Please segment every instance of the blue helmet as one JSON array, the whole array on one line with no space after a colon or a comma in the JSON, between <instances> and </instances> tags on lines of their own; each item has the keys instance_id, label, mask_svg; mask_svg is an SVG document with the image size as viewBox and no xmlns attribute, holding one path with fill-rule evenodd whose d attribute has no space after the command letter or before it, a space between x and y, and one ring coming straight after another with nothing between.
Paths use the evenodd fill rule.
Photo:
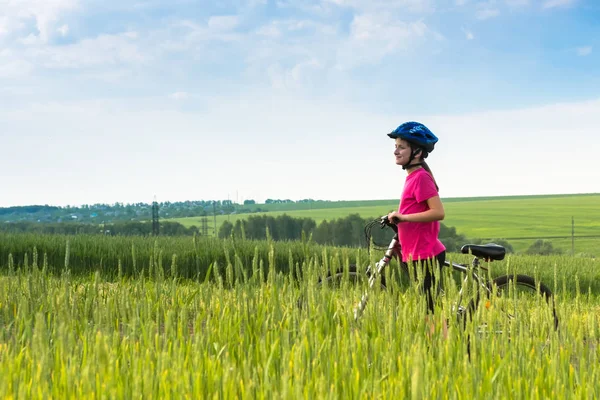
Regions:
<instances>
[{"instance_id":1,"label":"blue helmet","mask_svg":"<svg viewBox=\"0 0 600 400\"><path fill-rule=\"evenodd\" d=\"M397 127L395 130L388 134L389 137L394 138L400 138L410 143L422 148L429 153L434 150L435 143L437 143L438 139L426 126L420 123L410 121L412 122L406 122Z\"/></svg>"}]
</instances>

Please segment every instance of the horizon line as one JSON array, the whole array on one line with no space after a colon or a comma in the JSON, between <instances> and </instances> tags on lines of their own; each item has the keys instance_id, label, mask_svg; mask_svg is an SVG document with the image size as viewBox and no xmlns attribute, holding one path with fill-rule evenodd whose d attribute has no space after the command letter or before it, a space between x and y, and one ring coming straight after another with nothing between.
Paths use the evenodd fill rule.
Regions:
<instances>
[{"instance_id":1,"label":"horizon line","mask_svg":"<svg viewBox=\"0 0 600 400\"><path fill-rule=\"evenodd\" d=\"M558 197L581 196L587 196L600 195L600 192L588 192L586 193L559 193L537 194L501 195L464 196L462 197L441 197L442 201L468 199L504 199L513 198L536 197ZM0 209L35 207L81 208L85 206L102 205L113 206L121 202L113 203L85 203L77 206L73 205L32 204L8 206L0 206ZM312 202L326 202L330 203L353 202L373 202L392 201L396 202L400 199L363 199L341 200L315 199L300 199L296 200L288 199L272 199L275 200L288 200L293 203L297 203L306 200L312 200ZM163 202L157 202L162 205L167 202L172 203L198 202L202 201L207 202L219 201L222 202L227 200L185 200L173 201L168 200ZM152 202L147 203L143 202L134 202L130 203L121 203L125 206L136 204L152 205ZM244 204L234 202L228 198L227 201L232 201L232 204L244 206ZM266 203L254 203L253 205L269 205Z\"/></svg>"}]
</instances>

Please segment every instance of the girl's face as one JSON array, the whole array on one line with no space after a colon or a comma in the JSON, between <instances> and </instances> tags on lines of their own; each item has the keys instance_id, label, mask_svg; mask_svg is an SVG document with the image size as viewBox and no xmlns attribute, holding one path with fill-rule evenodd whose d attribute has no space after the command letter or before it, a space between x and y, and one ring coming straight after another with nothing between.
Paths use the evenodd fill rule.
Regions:
<instances>
[{"instance_id":1,"label":"girl's face","mask_svg":"<svg viewBox=\"0 0 600 400\"><path fill-rule=\"evenodd\" d=\"M410 144L406 141L400 138L395 138L395 149L394 153L397 165L404 165L409 162L412 150Z\"/></svg>"}]
</instances>

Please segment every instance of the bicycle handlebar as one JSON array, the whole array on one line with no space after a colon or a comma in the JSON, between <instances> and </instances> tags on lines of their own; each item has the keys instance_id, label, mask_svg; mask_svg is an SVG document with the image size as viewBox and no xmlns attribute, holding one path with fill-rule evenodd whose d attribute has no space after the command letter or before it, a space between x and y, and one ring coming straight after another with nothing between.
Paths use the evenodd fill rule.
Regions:
<instances>
[{"instance_id":1,"label":"bicycle handlebar","mask_svg":"<svg viewBox=\"0 0 600 400\"><path fill-rule=\"evenodd\" d=\"M380 218L380 225L382 229L387 226L393 229L395 231L394 232L398 233L397 223L393 221L390 221L390 220L387 215L385 215Z\"/></svg>"}]
</instances>

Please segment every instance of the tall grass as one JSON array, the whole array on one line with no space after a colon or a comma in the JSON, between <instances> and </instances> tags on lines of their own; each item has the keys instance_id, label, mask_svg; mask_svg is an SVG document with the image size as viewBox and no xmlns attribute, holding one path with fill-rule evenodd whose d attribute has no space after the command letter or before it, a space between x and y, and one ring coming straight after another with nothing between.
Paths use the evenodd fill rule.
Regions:
<instances>
[{"instance_id":1,"label":"tall grass","mask_svg":"<svg viewBox=\"0 0 600 400\"><path fill-rule=\"evenodd\" d=\"M266 262L270 256L274 257L273 267L279 272L295 274L302 270L302 265L313 261L320 262L324 255L333 250L306 240L302 242L285 242L242 240L223 240L207 237L118 237L95 235L80 235L74 236L27 234L0 234L0 269L6 263L10 254L15 266L20 267L35 256L45 263L49 272L59 272L66 267L74 274L87 274L94 271L99 271L105 276L113 277L119 275L136 276L153 274L157 271L164 274L197 280L204 280L213 268L224 268L231 264L236 274L251 273L251 266L256 262ZM367 251L344 248L333 249L338 262L343 257L362 264L367 262Z\"/></svg>"},{"instance_id":2,"label":"tall grass","mask_svg":"<svg viewBox=\"0 0 600 400\"><path fill-rule=\"evenodd\" d=\"M559 303L561 330L548 336L548 330L535 325L531 331L508 339L502 335L477 336L474 327L481 322L476 320L464 330L451 319L450 307L444 306L435 316L433 335L424 317L424 298L414 291L373 292L373 299L359 323L353 322L352 309L362 290L348 286L341 290L318 289L311 278L298 286L289 276L271 269L264 281L252 278L237 285L228 285L227 273L214 283L196 283L165 277L105 280L99 272L76 278L67 271L57 276L33 265L6 273L0 280L0 396L19 398L447 398L595 398L599 392L598 341L599 337L598 298L580 292L567 303ZM307 295L307 306L299 309L296 300L301 293ZM440 333L444 319L451 320L447 338ZM493 315L478 315L479 320L499 318ZM312 264L315 276L322 266ZM260 264L256 264L256 276L260 276ZM537 322L547 327L548 320Z\"/></svg>"},{"instance_id":3,"label":"tall grass","mask_svg":"<svg viewBox=\"0 0 600 400\"><path fill-rule=\"evenodd\" d=\"M76 238L13 236L3 238L0 283L0 397L7 398L447 398L596 398L600 393L600 299L597 291L580 283L597 275L594 260L551 257L515 257L497 265L498 275L513 271L538 274L556 291L561 329L554 331L542 305L535 303L515 303L531 317L512 335L479 333L478 326L506 322L493 308L480 307L465 329L457 322L451 309L457 291L452 282L433 318L425 319L425 302L416 285L408 287L393 285L386 291L375 290L361 320L355 323L352 311L365 287L345 284L341 289L316 286L317 278L329 269L347 268L352 258L369 257L348 249L320 248L298 243L208 241L194 244L191 239L133 240L129 243L117 238ZM213 270L210 278L186 279L186 258L196 261L201 254ZM209 262L211 256L227 252L228 256L217 262ZM447 320L449 327L446 337L441 330ZM23 250L8 254L7 248ZM458 260L468 256L451 255ZM303 273L290 273L300 267Z\"/></svg>"},{"instance_id":4,"label":"tall grass","mask_svg":"<svg viewBox=\"0 0 600 400\"><path fill-rule=\"evenodd\" d=\"M6 264L10 254L16 268L35 257L46 264L48 272L60 272L66 267L74 274L88 274L96 270L108 278L120 276L151 276L158 271L162 274L200 281L212 276L213 269L226 269L230 264L235 276L252 275L252 265L258 262L268 263L269 257L275 258L272 265L276 270L299 278L307 264L314 263L327 265L333 262L339 265L345 262L365 266L369 264L369 258L379 258L381 254L374 252L370 257L366 249L338 248L318 245L308 240L300 242L284 242L245 240L221 240L209 237L118 237L95 235L80 235L74 236L0 233L0 271ZM565 289L572 293L576 288L576 280L582 291L600 292L600 270L597 259L563 256L543 257L539 256L509 255L506 261L489 263L492 277L516 272L538 277L545 282L554 282L556 273L566 283ZM471 263L471 257L459 254L449 254L448 260L464 263ZM392 264L392 268L397 268L397 264Z\"/></svg>"}]
</instances>

